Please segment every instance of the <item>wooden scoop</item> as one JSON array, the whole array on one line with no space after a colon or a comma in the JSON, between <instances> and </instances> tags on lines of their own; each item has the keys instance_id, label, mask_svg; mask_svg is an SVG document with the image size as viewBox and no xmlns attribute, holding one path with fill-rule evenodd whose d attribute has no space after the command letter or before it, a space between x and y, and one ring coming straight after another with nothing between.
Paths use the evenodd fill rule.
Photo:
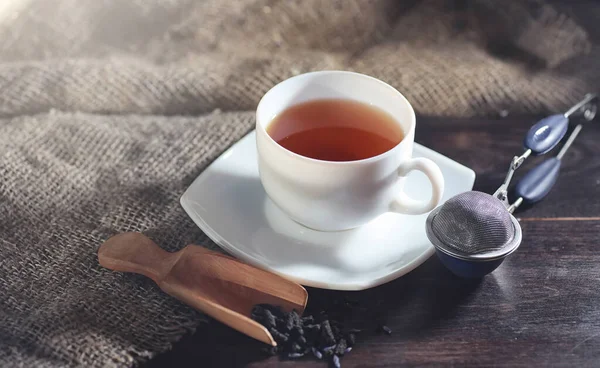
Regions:
<instances>
[{"instance_id":1,"label":"wooden scoop","mask_svg":"<svg viewBox=\"0 0 600 368\"><path fill-rule=\"evenodd\" d=\"M248 265L228 256L212 251L200 246L189 245L177 252L172 253L166 252L150 239L139 233L124 233L112 237L100 246L98 253L99 262L101 266L117 271L138 273L153 279L163 291L189 305L202 311L223 323L249 336L273 346L277 345L270 333L265 327L250 318L252 307L256 304L267 303L280 306L285 311L295 310L299 313L303 313L307 300L307 291L300 285L268 272Z\"/></svg>"}]
</instances>

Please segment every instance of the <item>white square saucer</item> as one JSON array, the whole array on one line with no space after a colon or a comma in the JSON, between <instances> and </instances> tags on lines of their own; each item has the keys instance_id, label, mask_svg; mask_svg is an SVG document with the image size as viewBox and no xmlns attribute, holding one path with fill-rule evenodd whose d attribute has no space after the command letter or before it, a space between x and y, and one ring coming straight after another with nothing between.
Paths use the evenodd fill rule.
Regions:
<instances>
[{"instance_id":1,"label":"white square saucer","mask_svg":"<svg viewBox=\"0 0 600 368\"><path fill-rule=\"evenodd\" d=\"M224 153L202 172L181 197L181 206L205 234L226 251L243 261L281 275L306 286L340 290L361 290L379 285L404 275L420 265L435 252L425 233L425 222L427 215L404 215L386 213L360 228L337 232L320 232L306 228L290 219L270 201L263 188L258 175L255 135L254 130ZM430 149L415 143L413 157L428 157L439 166L446 180L443 202L455 195L472 189L476 174L470 169ZM416 199L428 199L431 187L422 173L412 173L408 176L404 190Z\"/></svg>"}]
</instances>

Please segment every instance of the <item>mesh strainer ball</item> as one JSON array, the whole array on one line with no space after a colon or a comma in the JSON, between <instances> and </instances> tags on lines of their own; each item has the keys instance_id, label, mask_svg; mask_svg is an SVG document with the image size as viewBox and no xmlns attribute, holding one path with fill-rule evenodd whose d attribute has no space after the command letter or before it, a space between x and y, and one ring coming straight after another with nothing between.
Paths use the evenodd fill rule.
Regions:
<instances>
[{"instance_id":1,"label":"mesh strainer ball","mask_svg":"<svg viewBox=\"0 0 600 368\"><path fill-rule=\"evenodd\" d=\"M518 221L510 214L501 201L486 193L475 191L470 191L455 196L448 200L444 204L432 211L427 220L427 234L430 240L437 249L447 255L466 260L492 260L504 257L509 254L517 248L521 239L521 230Z\"/></svg>"}]
</instances>

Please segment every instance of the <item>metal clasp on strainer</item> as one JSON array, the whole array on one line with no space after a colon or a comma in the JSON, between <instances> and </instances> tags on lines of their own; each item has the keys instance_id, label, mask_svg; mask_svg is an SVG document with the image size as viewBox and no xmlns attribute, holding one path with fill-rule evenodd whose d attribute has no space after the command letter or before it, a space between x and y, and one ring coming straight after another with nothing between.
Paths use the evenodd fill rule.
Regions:
<instances>
[{"instance_id":1,"label":"metal clasp on strainer","mask_svg":"<svg viewBox=\"0 0 600 368\"><path fill-rule=\"evenodd\" d=\"M561 141L568 129L568 125L571 118L582 118L586 121L590 121L595 118L597 111L597 94L587 94L583 99L563 114L552 115L541 120L530 128L524 140L525 152L520 156L514 156L504 181L492 196L500 200L511 213L526 200L532 203L539 201L548 193L554 184L555 180L540 180L549 176L556 178L561 160L581 129L583 124L578 125L571 134L556 158L545 161L532 170L522 179L517 187L526 192L530 191L535 187L533 195L524 195L518 194L518 199L511 205L508 200L508 188L515 172L531 154L538 155L544 154L551 150Z\"/></svg>"}]
</instances>

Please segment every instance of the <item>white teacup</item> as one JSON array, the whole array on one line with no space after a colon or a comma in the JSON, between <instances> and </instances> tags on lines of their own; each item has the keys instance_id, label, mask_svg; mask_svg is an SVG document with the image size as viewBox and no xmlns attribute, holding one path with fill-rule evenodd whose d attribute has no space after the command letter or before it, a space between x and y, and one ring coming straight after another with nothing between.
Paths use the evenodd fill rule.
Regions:
<instances>
[{"instance_id":1,"label":"white teacup","mask_svg":"<svg viewBox=\"0 0 600 368\"><path fill-rule=\"evenodd\" d=\"M262 184L268 196L284 213L297 222L309 228L324 231L346 230L360 226L389 211L413 215L427 213L438 205L444 191L444 179L439 167L429 159L412 157L416 120L413 108L403 95L389 85L375 78L356 73L343 71L322 71L303 74L288 79L276 85L264 95L258 106L256 116L256 129L259 173ZM318 160L299 155L284 148L269 136L266 129L275 117L290 106L312 100L331 98L356 100L382 109L393 116L404 132L404 139L393 148L382 154L361 160L344 162ZM429 201L418 201L407 196L403 191L405 177L411 170L419 170L427 176L431 184L432 193Z\"/></svg>"}]
</instances>

